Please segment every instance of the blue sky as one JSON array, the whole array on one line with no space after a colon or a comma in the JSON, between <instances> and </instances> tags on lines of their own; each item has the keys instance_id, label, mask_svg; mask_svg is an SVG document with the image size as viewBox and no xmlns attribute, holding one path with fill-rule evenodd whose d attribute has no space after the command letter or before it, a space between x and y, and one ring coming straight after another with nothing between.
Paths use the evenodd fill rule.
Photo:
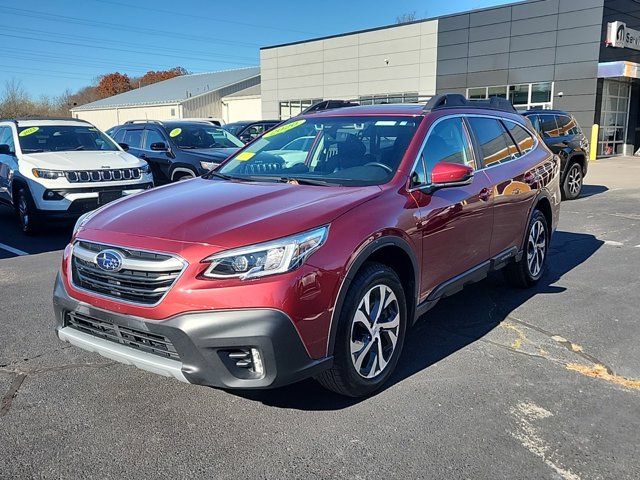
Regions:
<instances>
[{"instance_id":1,"label":"blue sky","mask_svg":"<svg viewBox=\"0 0 640 480\"><path fill-rule=\"evenodd\" d=\"M259 64L259 47L385 25L394 23L397 15L415 11L418 19L506 3L511 0L421 0L373 1L369 0L275 1L159 0L0 0L0 53L2 60L0 71L0 90L8 79L17 78L32 96L58 95L68 88L74 90L92 83L94 77L117 70L135 77L147 71L181 66L195 73Z\"/></svg>"}]
</instances>

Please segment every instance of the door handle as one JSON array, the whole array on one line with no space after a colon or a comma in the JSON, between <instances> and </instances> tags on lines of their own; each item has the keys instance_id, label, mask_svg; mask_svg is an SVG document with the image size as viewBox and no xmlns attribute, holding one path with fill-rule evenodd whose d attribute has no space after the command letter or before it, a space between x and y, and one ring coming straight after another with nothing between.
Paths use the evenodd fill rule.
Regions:
<instances>
[{"instance_id":1,"label":"door handle","mask_svg":"<svg viewBox=\"0 0 640 480\"><path fill-rule=\"evenodd\" d=\"M487 202L491 197L491 190L487 188L483 188L479 193L479 196L480 200Z\"/></svg>"}]
</instances>

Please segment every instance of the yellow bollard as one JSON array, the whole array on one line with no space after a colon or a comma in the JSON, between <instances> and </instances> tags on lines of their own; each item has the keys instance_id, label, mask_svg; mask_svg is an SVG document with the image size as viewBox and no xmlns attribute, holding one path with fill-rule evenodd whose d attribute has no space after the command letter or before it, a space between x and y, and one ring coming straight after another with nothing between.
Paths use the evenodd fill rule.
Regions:
<instances>
[{"instance_id":1,"label":"yellow bollard","mask_svg":"<svg viewBox=\"0 0 640 480\"><path fill-rule=\"evenodd\" d=\"M598 141L599 125L595 123L592 128L590 145L589 154L589 161L596 161Z\"/></svg>"}]
</instances>

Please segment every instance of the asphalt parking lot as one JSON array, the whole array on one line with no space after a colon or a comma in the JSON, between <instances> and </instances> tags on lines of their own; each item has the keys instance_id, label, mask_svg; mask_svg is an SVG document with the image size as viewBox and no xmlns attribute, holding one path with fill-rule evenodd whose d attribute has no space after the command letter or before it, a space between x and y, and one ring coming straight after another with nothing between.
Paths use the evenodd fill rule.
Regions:
<instances>
[{"instance_id":1,"label":"asphalt parking lot","mask_svg":"<svg viewBox=\"0 0 640 480\"><path fill-rule=\"evenodd\" d=\"M548 271L537 288L527 291L510 289L498 274L438 304L409 334L400 367L385 390L366 400L345 399L326 392L313 381L267 392L228 392L188 385L134 369L59 342L54 335L51 302L52 285L69 227L54 228L35 240L23 238L8 210L0 207L0 244L29 254L21 255L0 248L0 478L314 478L625 479L640 479L640 321L640 158L619 158L592 163L582 198L563 203L560 225L553 240Z\"/></svg>"}]
</instances>

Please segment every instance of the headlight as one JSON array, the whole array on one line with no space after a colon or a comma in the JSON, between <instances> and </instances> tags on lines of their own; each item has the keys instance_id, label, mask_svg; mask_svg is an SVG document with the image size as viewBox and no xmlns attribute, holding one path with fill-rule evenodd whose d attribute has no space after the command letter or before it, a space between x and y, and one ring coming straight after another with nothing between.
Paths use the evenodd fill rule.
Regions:
<instances>
[{"instance_id":1,"label":"headlight","mask_svg":"<svg viewBox=\"0 0 640 480\"><path fill-rule=\"evenodd\" d=\"M287 272L300 266L314 252L325 243L330 226L324 226L312 230L277 240L231 250L213 255L202 261L210 264L203 274L205 277L218 279L229 278L238 278L242 280Z\"/></svg>"},{"instance_id":2,"label":"headlight","mask_svg":"<svg viewBox=\"0 0 640 480\"><path fill-rule=\"evenodd\" d=\"M146 163L139 167L140 172L143 174L147 174L151 172L151 171L150 167L148 163Z\"/></svg>"},{"instance_id":3,"label":"headlight","mask_svg":"<svg viewBox=\"0 0 640 480\"><path fill-rule=\"evenodd\" d=\"M75 236L78 231L90 218L95 211L93 211L85 213L78 218L74 226L72 236Z\"/></svg>"},{"instance_id":4,"label":"headlight","mask_svg":"<svg viewBox=\"0 0 640 480\"><path fill-rule=\"evenodd\" d=\"M208 170L212 170L220 165L220 163L215 162L211 162L201 161L200 164L203 169Z\"/></svg>"},{"instance_id":5,"label":"headlight","mask_svg":"<svg viewBox=\"0 0 640 480\"><path fill-rule=\"evenodd\" d=\"M62 171L51 170L41 169L37 169L33 168L32 171L33 175L37 178L47 179L51 180L59 178L64 176L64 172Z\"/></svg>"}]
</instances>

